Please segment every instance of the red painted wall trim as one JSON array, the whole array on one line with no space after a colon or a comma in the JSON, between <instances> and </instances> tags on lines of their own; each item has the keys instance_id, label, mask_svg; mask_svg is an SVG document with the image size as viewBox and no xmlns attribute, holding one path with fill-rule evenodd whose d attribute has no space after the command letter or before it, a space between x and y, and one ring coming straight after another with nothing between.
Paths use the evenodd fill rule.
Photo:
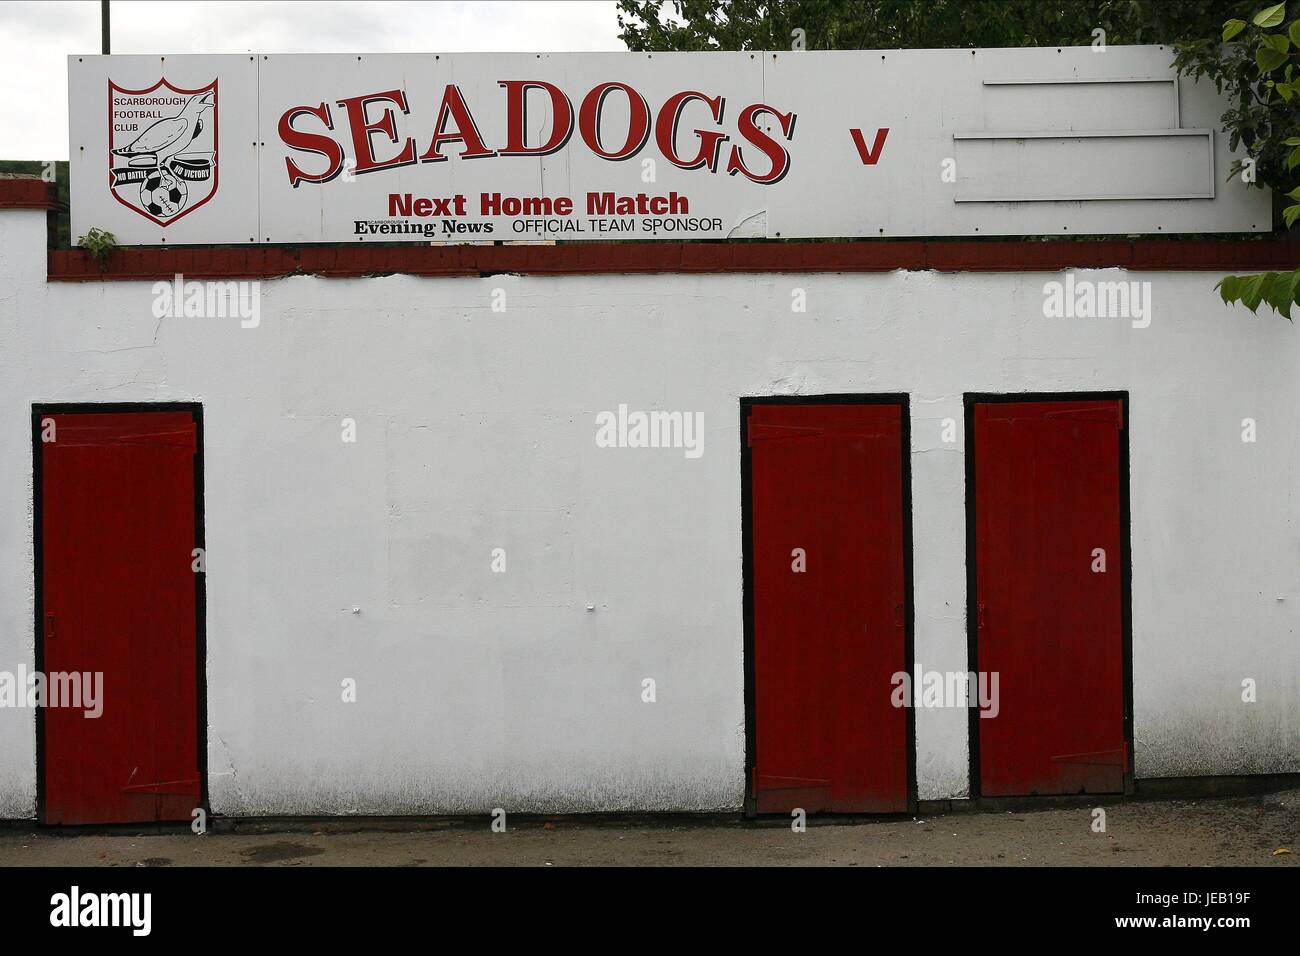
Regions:
<instances>
[{"instance_id":1,"label":"red painted wall trim","mask_svg":"<svg viewBox=\"0 0 1300 956\"><path fill-rule=\"evenodd\" d=\"M0 178L0 209L49 209L55 206L56 189L54 185L38 178Z\"/></svg>"},{"instance_id":2,"label":"red painted wall trim","mask_svg":"<svg viewBox=\"0 0 1300 956\"><path fill-rule=\"evenodd\" d=\"M1116 267L1140 271L1256 271L1300 268L1300 243L1286 240L1175 240L921 241L701 243L588 243L560 246L495 246L403 247L329 246L218 248L202 246L126 248L115 251L103 266L81 249L49 251L48 276L51 281L160 280L179 274L198 279L266 279L293 274L351 277L396 273L442 277L510 273L545 275L680 273L783 273L884 272L898 269L985 272L1051 272L1069 268Z\"/></svg>"}]
</instances>

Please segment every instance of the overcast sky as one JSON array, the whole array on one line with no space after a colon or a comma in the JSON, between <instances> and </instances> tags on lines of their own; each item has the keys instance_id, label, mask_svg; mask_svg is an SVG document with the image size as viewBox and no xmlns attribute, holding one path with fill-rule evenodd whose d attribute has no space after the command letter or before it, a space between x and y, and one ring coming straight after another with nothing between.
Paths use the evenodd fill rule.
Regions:
<instances>
[{"instance_id":1,"label":"overcast sky","mask_svg":"<svg viewBox=\"0 0 1300 956\"><path fill-rule=\"evenodd\" d=\"M522 0L513 3L482 0L383 2L190 2L181 0L114 0L112 7L113 53L359 52L554 51L621 51L614 0ZM65 2L23 2L0 0L0 159L68 159L66 55L100 52L100 0Z\"/></svg>"}]
</instances>

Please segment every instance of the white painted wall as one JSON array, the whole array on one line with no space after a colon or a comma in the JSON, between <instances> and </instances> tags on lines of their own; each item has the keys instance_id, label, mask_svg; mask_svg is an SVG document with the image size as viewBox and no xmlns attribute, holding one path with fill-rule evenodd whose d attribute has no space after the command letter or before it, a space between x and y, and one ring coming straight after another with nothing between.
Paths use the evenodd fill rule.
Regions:
<instances>
[{"instance_id":1,"label":"white painted wall","mask_svg":"<svg viewBox=\"0 0 1300 956\"><path fill-rule=\"evenodd\" d=\"M1043 275L947 274L322 279L302 276L262 284L262 326L243 330L235 319L154 319L150 283L46 283L43 212L0 213L0 669L33 664L30 404L36 402L200 400L205 406L210 790L214 811L229 814L735 809L742 803L744 758L738 397L748 395L899 391L912 394L917 659L928 669L966 669L963 452L939 440L942 418L961 419L963 391L1129 389L1131 402L1136 767L1139 776L1300 771L1300 553L1294 485L1300 472L1300 333L1287 321L1220 305L1209 273L1134 274L1153 285L1154 321L1142 330L1121 319L1043 319ZM594 414L618 406L704 412L704 456L690 461L679 451L597 449ZM967 794L966 712L923 710L916 716L920 798ZM0 709L0 818L34 814L34 720L30 711ZM491 548L507 548L509 573L489 573ZM359 681L359 702L339 702L342 678ZM358 444L340 442L341 418L357 419ZM1258 680L1258 703L1240 703L1242 678ZM1241 443L1242 418L1258 419L1259 442ZM657 679L658 703L640 703L640 681ZM791 289L807 290L808 313L791 313ZM490 311L496 288L507 291L507 313Z\"/></svg>"}]
</instances>

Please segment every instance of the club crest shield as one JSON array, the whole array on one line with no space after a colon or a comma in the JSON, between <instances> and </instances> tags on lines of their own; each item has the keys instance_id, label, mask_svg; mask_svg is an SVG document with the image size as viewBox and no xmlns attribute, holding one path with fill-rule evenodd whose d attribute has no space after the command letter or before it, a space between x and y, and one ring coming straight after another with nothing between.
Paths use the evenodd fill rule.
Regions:
<instances>
[{"instance_id":1,"label":"club crest shield","mask_svg":"<svg viewBox=\"0 0 1300 956\"><path fill-rule=\"evenodd\" d=\"M164 228L208 202L215 194L218 184L218 81L197 89L181 89L163 78L152 87L137 90L125 89L109 81L109 189L118 201Z\"/></svg>"}]
</instances>

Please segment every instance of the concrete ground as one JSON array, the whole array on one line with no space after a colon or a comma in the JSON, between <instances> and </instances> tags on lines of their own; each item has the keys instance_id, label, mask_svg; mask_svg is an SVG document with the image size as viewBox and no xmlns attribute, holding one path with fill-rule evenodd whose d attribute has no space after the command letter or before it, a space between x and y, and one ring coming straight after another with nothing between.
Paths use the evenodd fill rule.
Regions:
<instances>
[{"instance_id":1,"label":"concrete ground","mask_svg":"<svg viewBox=\"0 0 1300 956\"><path fill-rule=\"evenodd\" d=\"M182 832L71 833L12 826L0 830L0 866L337 866L814 865L843 866L1042 865L1300 866L1300 789L1268 795L1228 799L1127 802L1106 805L1106 832L1094 832L1091 806L1016 812L965 812L915 818L841 822L812 821L806 832L794 834L789 825L772 821L756 825L726 818L614 821L573 818L512 820L506 833L491 833L489 821L411 822L399 830L365 828L346 820L276 823L272 832L250 832L266 825L228 822L203 837Z\"/></svg>"}]
</instances>

